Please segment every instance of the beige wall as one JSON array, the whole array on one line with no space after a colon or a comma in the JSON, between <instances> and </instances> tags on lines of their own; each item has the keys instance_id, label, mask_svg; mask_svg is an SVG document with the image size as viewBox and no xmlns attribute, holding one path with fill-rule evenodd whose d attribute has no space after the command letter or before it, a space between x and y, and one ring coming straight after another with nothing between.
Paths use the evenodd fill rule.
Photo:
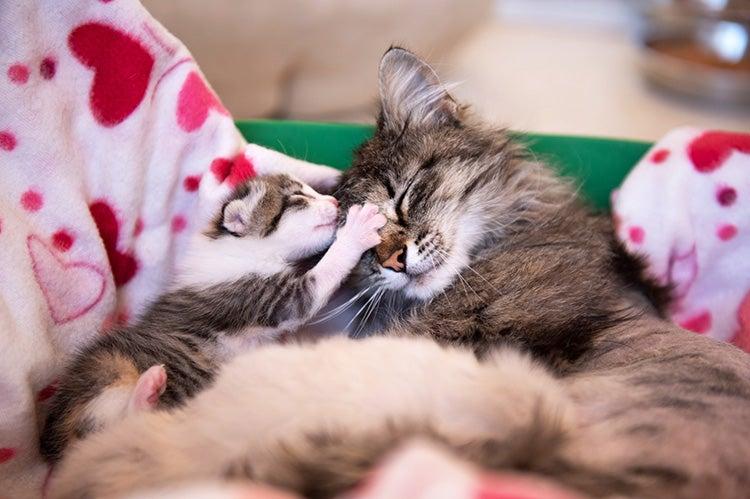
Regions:
<instances>
[{"instance_id":1,"label":"beige wall","mask_svg":"<svg viewBox=\"0 0 750 499\"><path fill-rule=\"evenodd\" d=\"M165 25L188 46L228 108L239 118L273 115L315 119L322 119L369 108L375 99L377 61L391 43L403 44L439 62L462 37L488 18L492 10L492 0L285 0L263 1L235 0L143 0L144 5Z\"/></svg>"}]
</instances>

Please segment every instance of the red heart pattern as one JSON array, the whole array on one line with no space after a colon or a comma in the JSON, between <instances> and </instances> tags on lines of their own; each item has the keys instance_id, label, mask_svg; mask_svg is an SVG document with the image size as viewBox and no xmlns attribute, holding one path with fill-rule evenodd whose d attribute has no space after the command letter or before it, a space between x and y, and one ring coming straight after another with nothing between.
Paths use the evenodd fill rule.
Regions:
<instances>
[{"instance_id":1,"label":"red heart pattern","mask_svg":"<svg viewBox=\"0 0 750 499\"><path fill-rule=\"evenodd\" d=\"M223 158L217 158L212 161L210 168L215 177L219 183L227 182L229 186L233 188L246 180L255 176L256 172L253 163L246 157L244 153L240 152L231 159Z\"/></svg>"},{"instance_id":2,"label":"red heart pattern","mask_svg":"<svg viewBox=\"0 0 750 499\"><path fill-rule=\"evenodd\" d=\"M676 249L673 249L670 255L668 265L666 282L673 286L672 295L677 304L681 298L685 297L697 278L699 269L698 266L697 251L694 245L689 251L679 254Z\"/></svg>"},{"instance_id":3,"label":"red heart pattern","mask_svg":"<svg viewBox=\"0 0 750 499\"><path fill-rule=\"evenodd\" d=\"M712 314L708 311L702 311L702 312L679 323L682 328L696 333L703 334L710 330L712 323Z\"/></svg>"},{"instance_id":4,"label":"red heart pattern","mask_svg":"<svg viewBox=\"0 0 750 499\"><path fill-rule=\"evenodd\" d=\"M93 69L95 74L89 97L90 108L95 119L103 126L111 127L120 123L133 113L144 98L154 63L154 58L138 41L129 35L106 24L91 22L79 26L72 31L68 38L68 44L75 57L84 65Z\"/></svg>"},{"instance_id":5,"label":"red heart pattern","mask_svg":"<svg viewBox=\"0 0 750 499\"><path fill-rule=\"evenodd\" d=\"M750 154L750 134L716 131L707 131L696 138L688 145L688 155L696 170L702 173L709 173L719 168L730 155L734 149L743 153Z\"/></svg>"},{"instance_id":6,"label":"red heart pattern","mask_svg":"<svg viewBox=\"0 0 750 499\"><path fill-rule=\"evenodd\" d=\"M120 230L120 226L114 211L109 204L102 200L90 204L89 209L103 241L113 275L116 287L120 287L130 281L136 273L138 269L138 263L134 256L129 252L121 252L117 247Z\"/></svg>"},{"instance_id":7,"label":"red heart pattern","mask_svg":"<svg viewBox=\"0 0 750 499\"><path fill-rule=\"evenodd\" d=\"M0 464L4 463L10 460L16 456L17 452L18 451L14 448L2 447L4 448L0 448Z\"/></svg>"},{"instance_id":8,"label":"red heart pattern","mask_svg":"<svg viewBox=\"0 0 750 499\"><path fill-rule=\"evenodd\" d=\"M30 257L35 278L44 295L51 317L56 324L63 324L79 318L93 308L101 299L104 294L106 283L104 272L94 265L84 262L66 262L61 259L44 243L42 239L34 235L28 235L27 240L27 248Z\"/></svg>"},{"instance_id":9,"label":"red heart pattern","mask_svg":"<svg viewBox=\"0 0 750 499\"><path fill-rule=\"evenodd\" d=\"M195 131L201 127L207 118L210 110L214 109L220 113L225 115L229 114L220 101L206 85L203 80L197 72L191 71L187 76L179 93L177 111L177 120L179 125L184 131L189 132Z\"/></svg>"}]
</instances>

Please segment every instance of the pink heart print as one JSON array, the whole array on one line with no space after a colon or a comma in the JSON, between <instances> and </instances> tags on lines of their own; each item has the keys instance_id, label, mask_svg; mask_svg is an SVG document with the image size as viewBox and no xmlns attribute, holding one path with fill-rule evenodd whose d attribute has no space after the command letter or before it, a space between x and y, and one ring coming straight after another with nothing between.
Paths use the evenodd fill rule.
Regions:
<instances>
[{"instance_id":1,"label":"pink heart print","mask_svg":"<svg viewBox=\"0 0 750 499\"><path fill-rule=\"evenodd\" d=\"M145 96L154 62L152 55L135 39L129 35L106 24L91 22L75 28L68 37L68 44L75 57L84 65L93 69L95 74L89 97L93 116L102 126L111 127L123 122L139 105Z\"/></svg>"},{"instance_id":2,"label":"pink heart print","mask_svg":"<svg viewBox=\"0 0 750 499\"><path fill-rule=\"evenodd\" d=\"M37 235L28 235L27 240L27 246L36 280L44 295L51 316L56 324L63 324L81 317L93 308L103 297L106 285L105 274L101 269L89 263L78 261L65 261L60 258Z\"/></svg>"},{"instance_id":3,"label":"pink heart print","mask_svg":"<svg viewBox=\"0 0 750 499\"><path fill-rule=\"evenodd\" d=\"M211 162L210 169L219 183L227 182L229 186L233 188L248 179L256 176L256 172L253 163L245 156L244 152L240 152L230 159L224 158L216 158Z\"/></svg>"},{"instance_id":4,"label":"pink heart print","mask_svg":"<svg viewBox=\"0 0 750 499\"><path fill-rule=\"evenodd\" d=\"M707 131L700 135L689 144L688 149L688 154L696 170L702 173L709 173L719 168L730 155L734 149L742 153L750 154L750 134L718 131Z\"/></svg>"},{"instance_id":5,"label":"pink heart print","mask_svg":"<svg viewBox=\"0 0 750 499\"><path fill-rule=\"evenodd\" d=\"M187 76L179 93L177 111L177 120L179 125L184 131L189 132L195 131L201 127L207 118L210 110L214 109L220 113L225 115L229 114L219 100L207 86L203 80L197 72L191 71Z\"/></svg>"}]
</instances>

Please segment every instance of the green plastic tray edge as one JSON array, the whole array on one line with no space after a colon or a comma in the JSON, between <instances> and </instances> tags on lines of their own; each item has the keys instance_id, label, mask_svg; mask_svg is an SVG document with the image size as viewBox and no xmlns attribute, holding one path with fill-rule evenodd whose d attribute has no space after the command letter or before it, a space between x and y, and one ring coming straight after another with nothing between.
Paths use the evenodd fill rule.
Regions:
<instances>
[{"instance_id":1,"label":"green plastic tray edge","mask_svg":"<svg viewBox=\"0 0 750 499\"><path fill-rule=\"evenodd\" d=\"M653 145L647 142L594 137L528 133L517 133L518 138L525 143L538 159L554 166L564 175L573 178L581 187L581 192L598 208L607 209L610 193L618 186L629 171L648 150ZM351 163L353 151L373 134L373 126L364 124L352 124L270 120L248 120L236 122L240 132L251 142L283 152L291 156L316 163L325 164L341 169L347 168Z\"/></svg>"}]
</instances>

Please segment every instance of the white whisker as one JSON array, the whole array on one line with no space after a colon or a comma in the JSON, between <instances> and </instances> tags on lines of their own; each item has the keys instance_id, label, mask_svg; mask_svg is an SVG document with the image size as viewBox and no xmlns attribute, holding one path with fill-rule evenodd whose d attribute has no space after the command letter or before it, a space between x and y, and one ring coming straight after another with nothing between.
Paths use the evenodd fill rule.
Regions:
<instances>
[{"instance_id":1,"label":"white whisker","mask_svg":"<svg viewBox=\"0 0 750 499\"><path fill-rule=\"evenodd\" d=\"M438 248L435 248L435 251L442 255L444 259L443 264L447 265L454 271L456 276L464 287L465 292L468 297L468 292L466 292L467 285L476 296L480 296L477 292L468 282L461 274L461 270L454 264L450 260L450 255L444 251Z\"/></svg>"},{"instance_id":2,"label":"white whisker","mask_svg":"<svg viewBox=\"0 0 750 499\"><path fill-rule=\"evenodd\" d=\"M349 328L368 305L374 300L377 295L379 290L375 290L377 291L371 296L368 299L352 318L345 326L344 329L348 331Z\"/></svg>"},{"instance_id":3,"label":"white whisker","mask_svg":"<svg viewBox=\"0 0 750 499\"><path fill-rule=\"evenodd\" d=\"M358 293L344 303L329 311L324 314L314 321L307 324L312 325L321 323L338 316L345 312L349 308L362 296L375 286L371 285Z\"/></svg>"},{"instance_id":4,"label":"white whisker","mask_svg":"<svg viewBox=\"0 0 750 499\"><path fill-rule=\"evenodd\" d=\"M371 315L372 315L377 308L385 292L385 288L381 288L376 291L375 296L378 296L372 303L361 320L359 325L355 331L353 338L359 338L360 332L363 332Z\"/></svg>"}]
</instances>

